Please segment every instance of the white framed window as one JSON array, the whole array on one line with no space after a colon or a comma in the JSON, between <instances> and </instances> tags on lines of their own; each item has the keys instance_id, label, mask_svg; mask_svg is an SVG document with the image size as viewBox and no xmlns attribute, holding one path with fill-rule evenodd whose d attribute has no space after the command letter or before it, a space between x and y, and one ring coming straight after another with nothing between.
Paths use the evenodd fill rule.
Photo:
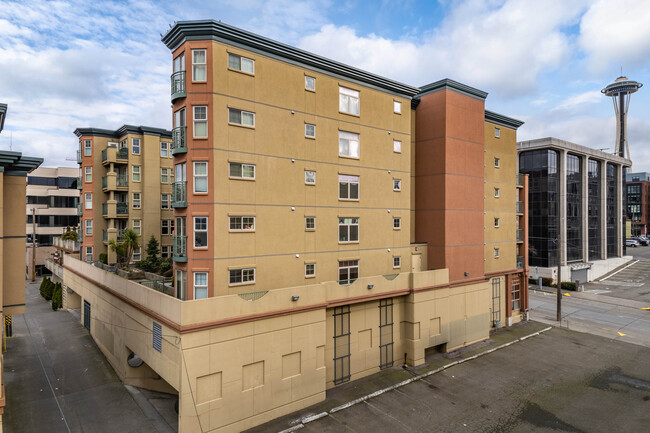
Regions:
<instances>
[{"instance_id":1,"label":"white framed window","mask_svg":"<svg viewBox=\"0 0 650 433\"><path fill-rule=\"evenodd\" d=\"M174 283L176 290L175 294L177 298L182 300L186 300L186 288L187 284L186 277L186 271L176 270L175 276Z\"/></svg>"},{"instance_id":2,"label":"white framed window","mask_svg":"<svg viewBox=\"0 0 650 433\"><path fill-rule=\"evenodd\" d=\"M92 182L92 166L88 166L84 167L84 181L87 183Z\"/></svg>"},{"instance_id":3,"label":"white framed window","mask_svg":"<svg viewBox=\"0 0 650 433\"><path fill-rule=\"evenodd\" d=\"M316 89L316 79L315 77L307 76L306 74L305 79L305 89L311 91L315 91Z\"/></svg>"},{"instance_id":4,"label":"white framed window","mask_svg":"<svg viewBox=\"0 0 650 433\"><path fill-rule=\"evenodd\" d=\"M172 233L170 222L172 222L169 220L161 220L161 235L171 235Z\"/></svg>"},{"instance_id":5,"label":"white framed window","mask_svg":"<svg viewBox=\"0 0 650 433\"><path fill-rule=\"evenodd\" d=\"M316 217L312 216L306 216L305 219L305 230L308 231L314 231L315 229L315 221Z\"/></svg>"},{"instance_id":6,"label":"white framed window","mask_svg":"<svg viewBox=\"0 0 650 433\"><path fill-rule=\"evenodd\" d=\"M339 156L354 158L360 158L360 145L359 134L343 131L339 131Z\"/></svg>"},{"instance_id":7,"label":"white framed window","mask_svg":"<svg viewBox=\"0 0 650 433\"><path fill-rule=\"evenodd\" d=\"M133 231L138 235L140 236L141 234L141 220L137 219L134 219L132 222Z\"/></svg>"},{"instance_id":8,"label":"white framed window","mask_svg":"<svg viewBox=\"0 0 650 433\"><path fill-rule=\"evenodd\" d=\"M244 57L236 54L228 53L228 65L229 69L245 72L250 74L254 74L254 60L249 58Z\"/></svg>"},{"instance_id":9,"label":"white framed window","mask_svg":"<svg viewBox=\"0 0 650 433\"><path fill-rule=\"evenodd\" d=\"M92 156L92 141L90 140L84 140L84 156Z\"/></svg>"},{"instance_id":10,"label":"white framed window","mask_svg":"<svg viewBox=\"0 0 650 433\"><path fill-rule=\"evenodd\" d=\"M170 147L168 142L161 142L160 145L160 156L164 158L170 157L170 153L169 151Z\"/></svg>"},{"instance_id":11,"label":"white framed window","mask_svg":"<svg viewBox=\"0 0 650 433\"><path fill-rule=\"evenodd\" d=\"M88 235L92 235L93 233L93 220L89 219L87 220L85 220L85 234Z\"/></svg>"},{"instance_id":12,"label":"white framed window","mask_svg":"<svg viewBox=\"0 0 650 433\"><path fill-rule=\"evenodd\" d=\"M161 257L165 258L170 257L170 247L168 246L161 246Z\"/></svg>"},{"instance_id":13,"label":"white framed window","mask_svg":"<svg viewBox=\"0 0 650 433\"><path fill-rule=\"evenodd\" d=\"M500 226L500 218L496 217L494 219L494 227L497 228Z\"/></svg>"},{"instance_id":14,"label":"white framed window","mask_svg":"<svg viewBox=\"0 0 650 433\"><path fill-rule=\"evenodd\" d=\"M401 228L401 218L399 217L393 217L393 229L398 230L402 229Z\"/></svg>"},{"instance_id":15,"label":"white framed window","mask_svg":"<svg viewBox=\"0 0 650 433\"><path fill-rule=\"evenodd\" d=\"M355 243L359 241L359 218L338 218L339 236L339 243Z\"/></svg>"},{"instance_id":16,"label":"white framed window","mask_svg":"<svg viewBox=\"0 0 650 433\"><path fill-rule=\"evenodd\" d=\"M393 268L400 268L401 266L401 256L394 256L393 259Z\"/></svg>"},{"instance_id":17,"label":"white framed window","mask_svg":"<svg viewBox=\"0 0 650 433\"><path fill-rule=\"evenodd\" d=\"M401 109L402 103L399 101L394 101L394 113L399 114L401 114Z\"/></svg>"},{"instance_id":18,"label":"white framed window","mask_svg":"<svg viewBox=\"0 0 650 433\"><path fill-rule=\"evenodd\" d=\"M500 189L498 188L494 188L494 196L495 198L499 198L500 194Z\"/></svg>"},{"instance_id":19,"label":"white framed window","mask_svg":"<svg viewBox=\"0 0 650 433\"><path fill-rule=\"evenodd\" d=\"M360 111L359 106L359 91L340 86L339 89L339 111L348 114L359 115Z\"/></svg>"},{"instance_id":20,"label":"white framed window","mask_svg":"<svg viewBox=\"0 0 650 433\"><path fill-rule=\"evenodd\" d=\"M316 134L315 130L316 126L317 125L306 123L305 124L305 137L310 138L315 138Z\"/></svg>"},{"instance_id":21,"label":"white framed window","mask_svg":"<svg viewBox=\"0 0 650 433\"><path fill-rule=\"evenodd\" d=\"M495 137L498 138L500 137L500 128L495 127Z\"/></svg>"},{"instance_id":22,"label":"white framed window","mask_svg":"<svg viewBox=\"0 0 650 433\"><path fill-rule=\"evenodd\" d=\"M315 185L316 181L316 172L311 170L305 170L305 184L311 185Z\"/></svg>"},{"instance_id":23,"label":"white framed window","mask_svg":"<svg viewBox=\"0 0 650 433\"><path fill-rule=\"evenodd\" d=\"M92 246L89 246L85 247L85 260L87 263L91 263L93 260L93 248Z\"/></svg>"},{"instance_id":24,"label":"white framed window","mask_svg":"<svg viewBox=\"0 0 650 433\"><path fill-rule=\"evenodd\" d=\"M314 263L305 263L305 277L308 278L314 278L316 274L316 264Z\"/></svg>"},{"instance_id":25,"label":"white framed window","mask_svg":"<svg viewBox=\"0 0 650 433\"><path fill-rule=\"evenodd\" d=\"M255 216L229 216L229 231L255 231Z\"/></svg>"},{"instance_id":26,"label":"white framed window","mask_svg":"<svg viewBox=\"0 0 650 433\"><path fill-rule=\"evenodd\" d=\"M133 165L132 168L132 180L135 182L140 182L141 178L141 167L136 165Z\"/></svg>"},{"instance_id":27,"label":"white framed window","mask_svg":"<svg viewBox=\"0 0 650 433\"><path fill-rule=\"evenodd\" d=\"M193 138L207 138L208 136L207 110L207 106L193 106Z\"/></svg>"},{"instance_id":28,"label":"white framed window","mask_svg":"<svg viewBox=\"0 0 650 433\"><path fill-rule=\"evenodd\" d=\"M161 194L161 209L169 209L170 207L170 194Z\"/></svg>"},{"instance_id":29,"label":"white framed window","mask_svg":"<svg viewBox=\"0 0 650 433\"><path fill-rule=\"evenodd\" d=\"M500 158L495 157L494 160L494 166L495 168L499 168L500 166Z\"/></svg>"},{"instance_id":30,"label":"white framed window","mask_svg":"<svg viewBox=\"0 0 650 433\"><path fill-rule=\"evenodd\" d=\"M171 169L167 168L161 168L161 183L165 183L165 184L169 182L169 176Z\"/></svg>"},{"instance_id":31,"label":"white framed window","mask_svg":"<svg viewBox=\"0 0 650 433\"><path fill-rule=\"evenodd\" d=\"M192 81L207 81L207 74L206 49L193 49L192 52Z\"/></svg>"},{"instance_id":32,"label":"white framed window","mask_svg":"<svg viewBox=\"0 0 650 433\"><path fill-rule=\"evenodd\" d=\"M359 176L339 175L339 200L359 200Z\"/></svg>"},{"instance_id":33,"label":"white framed window","mask_svg":"<svg viewBox=\"0 0 650 433\"><path fill-rule=\"evenodd\" d=\"M350 284L354 282L359 276L359 260L348 260L346 261L339 261L339 275L338 280L339 284Z\"/></svg>"},{"instance_id":34,"label":"white framed window","mask_svg":"<svg viewBox=\"0 0 650 433\"><path fill-rule=\"evenodd\" d=\"M200 162L193 162L193 169L194 181L193 183L194 193L208 193L208 164L205 160Z\"/></svg>"},{"instance_id":35,"label":"white framed window","mask_svg":"<svg viewBox=\"0 0 650 433\"><path fill-rule=\"evenodd\" d=\"M183 52L173 60L173 68L174 72L178 72L186 70L185 69L185 59L184 52Z\"/></svg>"},{"instance_id":36,"label":"white framed window","mask_svg":"<svg viewBox=\"0 0 650 433\"><path fill-rule=\"evenodd\" d=\"M256 165L252 164L229 162L229 177L235 179L255 179L255 166Z\"/></svg>"},{"instance_id":37,"label":"white framed window","mask_svg":"<svg viewBox=\"0 0 650 433\"><path fill-rule=\"evenodd\" d=\"M401 179L393 179L393 190L396 191L401 191Z\"/></svg>"},{"instance_id":38,"label":"white framed window","mask_svg":"<svg viewBox=\"0 0 650 433\"><path fill-rule=\"evenodd\" d=\"M194 248L208 248L208 217L194 217Z\"/></svg>"},{"instance_id":39,"label":"white framed window","mask_svg":"<svg viewBox=\"0 0 650 433\"><path fill-rule=\"evenodd\" d=\"M255 282L255 268L244 268L242 269L233 269L229 270L229 285L251 284Z\"/></svg>"},{"instance_id":40,"label":"white framed window","mask_svg":"<svg viewBox=\"0 0 650 433\"><path fill-rule=\"evenodd\" d=\"M230 124L251 127L255 127L255 113L238 109L232 108L228 108L229 114L228 123Z\"/></svg>"},{"instance_id":41,"label":"white framed window","mask_svg":"<svg viewBox=\"0 0 650 433\"><path fill-rule=\"evenodd\" d=\"M140 154L140 139L134 138L132 140L132 153L138 155Z\"/></svg>"},{"instance_id":42,"label":"white framed window","mask_svg":"<svg viewBox=\"0 0 650 433\"><path fill-rule=\"evenodd\" d=\"M132 259L135 263L136 262L141 260L141 248L138 248L133 250L133 255Z\"/></svg>"},{"instance_id":43,"label":"white framed window","mask_svg":"<svg viewBox=\"0 0 650 433\"><path fill-rule=\"evenodd\" d=\"M85 193L85 209L92 209L92 193Z\"/></svg>"},{"instance_id":44,"label":"white framed window","mask_svg":"<svg viewBox=\"0 0 650 433\"><path fill-rule=\"evenodd\" d=\"M119 149L128 149L128 139L125 139L121 141L120 140Z\"/></svg>"},{"instance_id":45,"label":"white framed window","mask_svg":"<svg viewBox=\"0 0 650 433\"><path fill-rule=\"evenodd\" d=\"M499 248L494 248L494 258L499 258L500 255Z\"/></svg>"},{"instance_id":46,"label":"white framed window","mask_svg":"<svg viewBox=\"0 0 650 433\"><path fill-rule=\"evenodd\" d=\"M174 127L182 127L186 126L186 110L187 109L183 108L174 112Z\"/></svg>"},{"instance_id":47,"label":"white framed window","mask_svg":"<svg viewBox=\"0 0 650 433\"><path fill-rule=\"evenodd\" d=\"M137 192L133 192L132 195L132 207L135 209L140 209L141 207L141 193Z\"/></svg>"},{"instance_id":48,"label":"white framed window","mask_svg":"<svg viewBox=\"0 0 650 433\"><path fill-rule=\"evenodd\" d=\"M194 280L194 298L195 300L207 298L208 294L208 283L207 272L193 272Z\"/></svg>"},{"instance_id":49,"label":"white framed window","mask_svg":"<svg viewBox=\"0 0 650 433\"><path fill-rule=\"evenodd\" d=\"M401 153L402 142L398 140L393 140L393 151L396 153Z\"/></svg>"}]
</instances>

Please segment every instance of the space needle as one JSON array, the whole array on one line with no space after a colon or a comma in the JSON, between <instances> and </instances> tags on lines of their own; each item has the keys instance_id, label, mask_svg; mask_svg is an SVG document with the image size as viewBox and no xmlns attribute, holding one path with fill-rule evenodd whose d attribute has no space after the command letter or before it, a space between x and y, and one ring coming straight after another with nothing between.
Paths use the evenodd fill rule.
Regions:
<instances>
[{"instance_id":1,"label":"space needle","mask_svg":"<svg viewBox=\"0 0 650 433\"><path fill-rule=\"evenodd\" d=\"M644 84L634 81L628 80L627 77L621 76L615 80L615 82L602 89L601 93L612 97L616 116L617 133L616 137L615 154L625 158L630 158L629 150L629 146L627 138L627 114L630 102L631 94L636 92Z\"/></svg>"}]
</instances>

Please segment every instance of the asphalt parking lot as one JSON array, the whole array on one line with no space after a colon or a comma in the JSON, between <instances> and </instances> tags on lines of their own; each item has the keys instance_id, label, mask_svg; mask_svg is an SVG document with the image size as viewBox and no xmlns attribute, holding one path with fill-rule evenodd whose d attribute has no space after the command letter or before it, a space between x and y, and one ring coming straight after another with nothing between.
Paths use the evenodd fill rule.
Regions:
<instances>
[{"instance_id":1,"label":"asphalt parking lot","mask_svg":"<svg viewBox=\"0 0 650 433\"><path fill-rule=\"evenodd\" d=\"M344 401L351 401L368 387L368 393L409 377L409 373L397 368L328 391L328 401L256 428L251 432L276 432L288 429L307 432L511 432L548 432L555 431L578 432L646 431L650 422L650 348L553 327L544 333L445 370L307 423L301 424L300 418L325 412ZM479 351L498 344L497 339L509 332L531 332L541 328L539 324L532 322L495 336ZM412 373L418 373L432 369L431 365ZM472 355L471 350L459 358ZM433 359L434 366L440 361Z\"/></svg>"},{"instance_id":2,"label":"asphalt parking lot","mask_svg":"<svg viewBox=\"0 0 650 433\"><path fill-rule=\"evenodd\" d=\"M635 248L627 247L627 254L634 256L634 261L616 272L598 281L585 284L585 291L602 295L647 302L650 304L650 246L640 246Z\"/></svg>"}]
</instances>

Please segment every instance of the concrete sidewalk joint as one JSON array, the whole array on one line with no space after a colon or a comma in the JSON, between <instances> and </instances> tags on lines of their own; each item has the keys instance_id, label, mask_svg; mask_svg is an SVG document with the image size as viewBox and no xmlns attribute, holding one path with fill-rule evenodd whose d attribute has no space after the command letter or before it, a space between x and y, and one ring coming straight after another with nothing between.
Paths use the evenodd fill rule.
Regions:
<instances>
[{"instance_id":1,"label":"concrete sidewalk joint","mask_svg":"<svg viewBox=\"0 0 650 433\"><path fill-rule=\"evenodd\" d=\"M324 412L311 416L300 419L300 423L282 431L278 433L290 433L301 429L308 423L320 419L329 415L348 408L371 399L385 393L402 387L419 380L423 379L452 367L491 353L532 337L537 336L554 328L550 326L541 330L519 338L491 349L485 351L472 356L455 361L428 372L403 381L391 386L384 388L331 409L327 412Z\"/></svg>"}]
</instances>

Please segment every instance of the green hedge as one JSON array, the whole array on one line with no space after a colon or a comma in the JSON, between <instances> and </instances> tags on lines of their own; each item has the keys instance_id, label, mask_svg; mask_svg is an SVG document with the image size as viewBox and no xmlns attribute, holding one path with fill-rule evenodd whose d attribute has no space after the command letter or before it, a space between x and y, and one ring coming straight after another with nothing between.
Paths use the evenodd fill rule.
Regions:
<instances>
[{"instance_id":1,"label":"green hedge","mask_svg":"<svg viewBox=\"0 0 650 433\"><path fill-rule=\"evenodd\" d=\"M62 286L60 282L57 282L54 287L53 292L51 299L51 301L52 309L56 311L58 309L62 308Z\"/></svg>"},{"instance_id":2,"label":"green hedge","mask_svg":"<svg viewBox=\"0 0 650 433\"><path fill-rule=\"evenodd\" d=\"M55 285L49 278L45 277L44 278L40 287L40 293L43 298L49 302L52 298L53 292Z\"/></svg>"},{"instance_id":3,"label":"green hedge","mask_svg":"<svg viewBox=\"0 0 650 433\"><path fill-rule=\"evenodd\" d=\"M573 282L562 282L561 287L562 290L568 290L575 291L576 289L576 284Z\"/></svg>"}]
</instances>

